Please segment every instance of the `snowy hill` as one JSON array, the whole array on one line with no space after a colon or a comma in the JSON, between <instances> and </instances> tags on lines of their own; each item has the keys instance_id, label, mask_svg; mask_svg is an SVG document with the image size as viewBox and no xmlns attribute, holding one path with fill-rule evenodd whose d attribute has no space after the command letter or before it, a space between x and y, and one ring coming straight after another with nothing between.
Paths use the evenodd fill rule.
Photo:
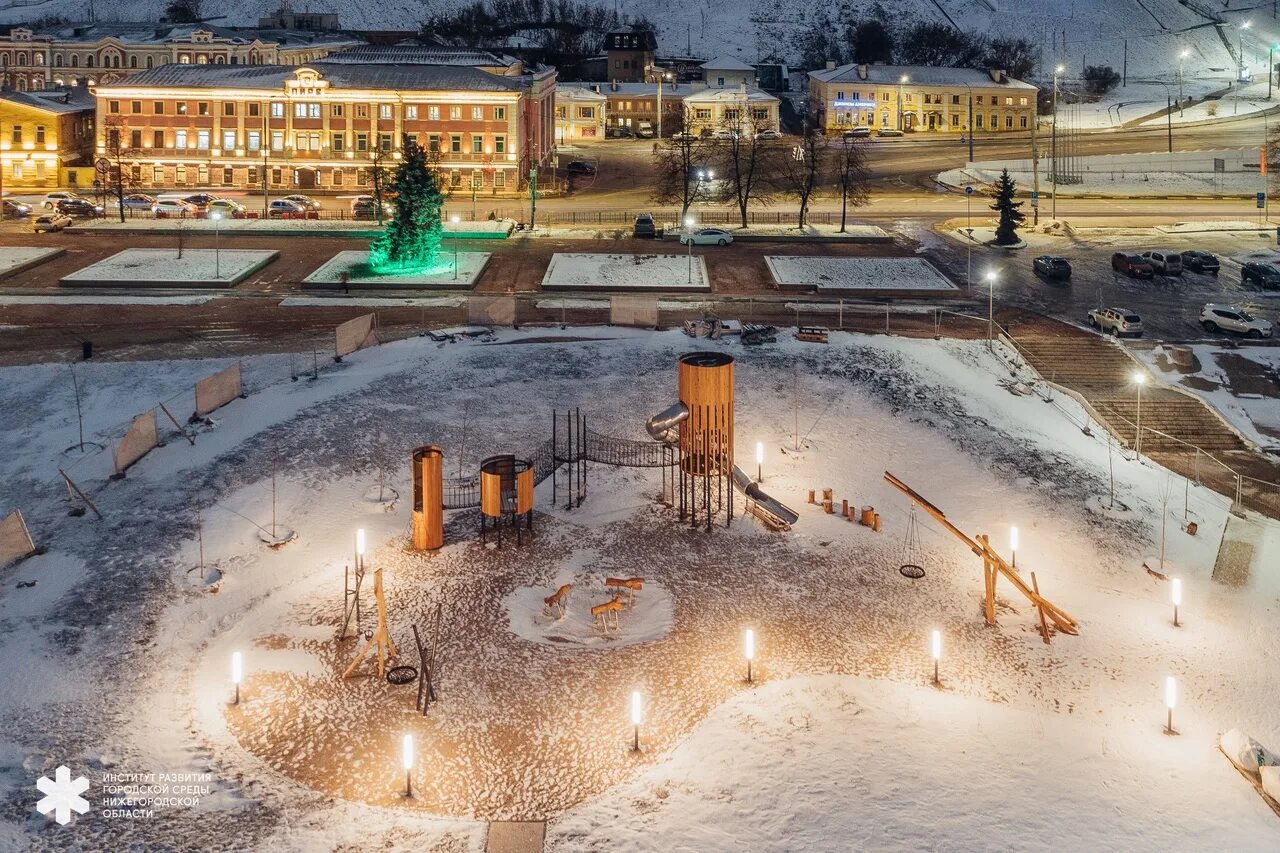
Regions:
<instances>
[{"instance_id":1,"label":"snowy hill","mask_svg":"<svg viewBox=\"0 0 1280 853\"><path fill-rule=\"evenodd\" d=\"M815 4L807 0L733 0L695 5L684 0L649 0L642 4L618 3L619 10L635 9L658 25L660 50L666 54L733 55L752 63L773 53L794 61L796 37L814 26L834 28L871 17L878 6L888 22L938 21L989 34L1026 37L1041 47L1042 70L1065 64L1068 76L1079 74L1083 64L1109 64L1119 71L1124 63L1126 39L1130 76L1175 76L1180 51L1190 50L1184 70L1188 78L1233 69L1242 20L1252 18L1252 27L1242 32L1245 60L1256 72L1265 67L1267 42L1280 36L1280 28L1266 6L1242 12L1223 11L1219 3L1206 0L843 0L835 5ZM460 0L384 0L378 4L341 0L319 0L313 3L295 3L295 8L338 12L342 26L359 29L416 29L426 15L456 5ZM0 0L0 23L27 21L55 15L74 20L85 18L90 0ZM225 0L205 7L223 13L218 23L249 26L278 5L278 0ZM136 0L113 4L96 0L98 20L120 19L146 20L160 17L166 0Z\"/></svg>"}]
</instances>

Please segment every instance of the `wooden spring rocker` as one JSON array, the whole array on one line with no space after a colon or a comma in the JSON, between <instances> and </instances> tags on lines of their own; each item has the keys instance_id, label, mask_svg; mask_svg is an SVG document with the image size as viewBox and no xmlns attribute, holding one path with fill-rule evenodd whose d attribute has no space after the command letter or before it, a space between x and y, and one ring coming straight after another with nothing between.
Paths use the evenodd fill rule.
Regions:
<instances>
[{"instance_id":1,"label":"wooden spring rocker","mask_svg":"<svg viewBox=\"0 0 1280 853\"><path fill-rule=\"evenodd\" d=\"M906 495L947 530L967 545L975 554L983 559L983 567L985 591L985 619L988 624L996 626L995 603L996 586L999 575L1004 575L1038 610L1042 635L1047 644L1050 636L1045 619L1051 620L1060 632L1075 635L1079 634L1077 621L1063 610L1040 595L1038 585L1029 586L1015 570L992 548L986 535L981 535L971 538L949 521L943 512L887 470L884 474L885 480Z\"/></svg>"}]
</instances>

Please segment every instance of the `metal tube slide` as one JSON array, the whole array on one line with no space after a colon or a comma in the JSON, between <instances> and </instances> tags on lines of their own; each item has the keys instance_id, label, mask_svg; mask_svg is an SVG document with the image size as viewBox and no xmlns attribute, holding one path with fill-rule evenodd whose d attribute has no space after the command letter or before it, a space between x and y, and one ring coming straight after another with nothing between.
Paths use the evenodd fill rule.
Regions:
<instances>
[{"instance_id":1,"label":"metal tube slide","mask_svg":"<svg viewBox=\"0 0 1280 853\"><path fill-rule=\"evenodd\" d=\"M740 467L735 465L732 472L733 480L735 484L756 506L785 526L789 527L797 522L799 517L797 513L762 491L757 483L752 480Z\"/></svg>"},{"instance_id":2,"label":"metal tube slide","mask_svg":"<svg viewBox=\"0 0 1280 853\"><path fill-rule=\"evenodd\" d=\"M651 437L658 441L674 446L678 440L678 427L689 415L688 407L682 402L678 402L648 419L646 427Z\"/></svg>"}]
</instances>

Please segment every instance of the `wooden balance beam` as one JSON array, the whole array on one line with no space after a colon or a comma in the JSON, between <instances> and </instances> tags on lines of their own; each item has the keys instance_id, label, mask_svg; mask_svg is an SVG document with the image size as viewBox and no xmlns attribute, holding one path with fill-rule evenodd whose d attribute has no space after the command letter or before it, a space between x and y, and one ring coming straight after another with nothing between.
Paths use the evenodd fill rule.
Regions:
<instances>
[{"instance_id":1,"label":"wooden balance beam","mask_svg":"<svg viewBox=\"0 0 1280 853\"><path fill-rule=\"evenodd\" d=\"M1078 634L1078 622L1061 608L1046 599L1024 581L1021 577L990 545L987 535L980 535L971 538L952 523L942 511L887 470L884 479L911 499L949 532L966 544L975 554L983 559L985 592L985 617L988 624L997 625L995 613L995 593L998 576L1002 575L1030 601L1042 615L1052 621L1061 632L1074 635Z\"/></svg>"}]
</instances>

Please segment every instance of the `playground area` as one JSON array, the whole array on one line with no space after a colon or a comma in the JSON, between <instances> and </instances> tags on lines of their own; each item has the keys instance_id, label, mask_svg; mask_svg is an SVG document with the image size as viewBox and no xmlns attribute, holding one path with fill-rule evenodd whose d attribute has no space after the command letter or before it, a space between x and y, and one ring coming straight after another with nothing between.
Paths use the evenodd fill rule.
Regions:
<instances>
[{"instance_id":1,"label":"playground area","mask_svg":"<svg viewBox=\"0 0 1280 853\"><path fill-rule=\"evenodd\" d=\"M56 702L68 732L6 738L5 796L16 800L45 755L81 769L212 771L214 792L201 806L126 825L89 814L68 828L81 842L177 843L218 833L249 845L483 850L483 821L546 820L548 850L650 849L660 841L705 850L876 847L1057 845L1034 821L1074 819L1126 849L1265 848L1280 844L1280 820L1217 749L1219 734L1235 727L1280 746L1275 660L1263 638L1280 580L1255 568L1229 586L1213 580L1230 501L1119 451L1071 400L1013 392L1008 362L978 341L932 341L832 332L817 344L780 329L772 345L603 327L414 339L360 348L291 382L285 356L77 366L86 441L110 448L137 408L159 399L179 416L119 480L100 456L83 449L64 365L0 370L0 425L25 448L5 471L45 552L4 570L0 615L41 627L0 636L0 672L18 687L0 701L8 732L37 731ZM234 368L234 387L190 423L174 397ZM1263 526L1254 567L1280 554L1280 530ZM62 667L56 692L42 685L40 659ZM1170 621L1170 578L1183 593L1180 624ZM1177 711L1165 708L1165 677L1179 683ZM972 813L998 809L1008 820L974 823ZM31 824L0 838L29 839Z\"/></svg>"}]
</instances>

